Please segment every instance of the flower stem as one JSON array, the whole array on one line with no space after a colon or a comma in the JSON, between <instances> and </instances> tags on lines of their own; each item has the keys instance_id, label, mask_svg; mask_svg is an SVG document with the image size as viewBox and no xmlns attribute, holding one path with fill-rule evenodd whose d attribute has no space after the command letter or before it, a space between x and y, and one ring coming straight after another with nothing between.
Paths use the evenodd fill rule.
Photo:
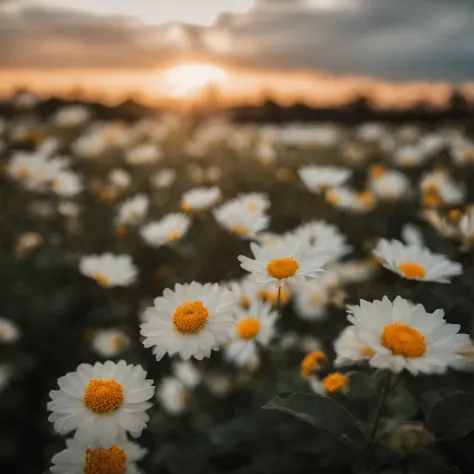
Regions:
<instances>
[{"instance_id":1,"label":"flower stem","mask_svg":"<svg viewBox=\"0 0 474 474\"><path fill-rule=\"evenodd\" d=\"M382 411L387 399L388 394L391 388L391 382L392 376L391 372L389 372L386 383L382 388L378 403L375 412L374 418L371 429L369 435L369 446L374 444L376 435L380 420Z\"/></svg>"}]
</instances>

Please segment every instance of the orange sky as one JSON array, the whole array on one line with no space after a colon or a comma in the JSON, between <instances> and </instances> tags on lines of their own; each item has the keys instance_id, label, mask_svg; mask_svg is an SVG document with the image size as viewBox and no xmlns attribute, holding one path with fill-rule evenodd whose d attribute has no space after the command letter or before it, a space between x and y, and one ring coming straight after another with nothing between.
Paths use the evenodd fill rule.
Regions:
<instances>
[{"instance_id":1,"label":"orange sky","mask_svg":"<svg viewBox=\"0 0 474 474\"><path fill-rule=\"evenodd\" d=\"M355 76L337 76L326 73L275 71L239 70L213 64L212 68L222 71L226 77L219 79L215 86L218 91L219 101L223 103L254 102L261 100L264 95L269 95L285 105L297 101L319 106L344 104L361 94L369 95L378 107L404 107L423 100L435 106L442 106L449 97L451 88L447 83L430 83L422 82L396 83ZM170 70L178 65L188 65L184 62L179 64L171 64L155 70L29 70L25 69L9 70L0 70L0 95L5 96L20 86L33 90L44 96L73 94L80 90L85 98L115 103L130 97L149 105L157 105L174 100L181 102L187 102L201 100L203 95L203 87L193 87L193 78L185 79L184 90L179 88L179 94L167 75ZM465 84L465 91L474 98L474 83ZM195 61L191 64L203 64Z\"/></svg>"}]
</instances>

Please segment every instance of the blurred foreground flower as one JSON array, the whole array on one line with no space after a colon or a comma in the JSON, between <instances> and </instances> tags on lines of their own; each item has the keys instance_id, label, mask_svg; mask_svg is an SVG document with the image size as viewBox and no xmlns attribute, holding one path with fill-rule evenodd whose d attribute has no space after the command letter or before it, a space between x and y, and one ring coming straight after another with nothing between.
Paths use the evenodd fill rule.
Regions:
<instances>
[{"instance_id":1,"label":"blurred foreground flower","mask_svg":"<svg viewBox=\"0 0 474 474\"><path fill-rule=\"evenodd\" d=\"M81 258L79 265L80 270L83 275L93 279L101 286L107 288L118 286L127 286L135 282L138 269L132 262L131 257L127 255L114 255L110 253L106 253L101 255L95 255L85 256Z\"/></svg>"}]
</instances>

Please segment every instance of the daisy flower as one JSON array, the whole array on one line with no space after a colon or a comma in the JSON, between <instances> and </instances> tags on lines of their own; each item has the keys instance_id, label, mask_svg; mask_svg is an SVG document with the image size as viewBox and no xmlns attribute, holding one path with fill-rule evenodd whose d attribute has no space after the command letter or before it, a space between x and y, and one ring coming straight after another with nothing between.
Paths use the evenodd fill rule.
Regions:
<instances>
[{"instance_id":1,"label":"daisy flower","mask_svg":"<svg viewBox=\"0 0 474 474\"><path fill-rule=\"evenodd\" d=\"M110 171L107 175L107 180L115 187L120 189L124 189L130 186L132 179L129 173L122 169L117 168Z\"/></svg>"},{"instance_id":2,"label":"daisy flower","mask_svg":"<svg viewBox=\"0 0 474 474\"><path fill-rule=\"evenodd\" d=\"M450 283L450 278L462 274L462 268L461 264L446 259L443 255L431 253L427 248L423 248L416 245L405 245L401 242L397 240L389 240L381 239L374 251L374 255L381 261L384 267L396 273L405 278L424 281L431 281L441 283Z\"/></svg>"},{"instance_id":3,"label":"daisy flower","mask_svg":"<svg viewBox=\"0 0 474 474\"><path fill-rule=\"evenodd\" d=\"M113 358L117 356L129 347L130 343L130 339L124 332L119 329L106 329L97 331L92 341L92 349L103 358Z\"/></svg>"},{"instance_id":4,"label":"daisy flower","mask_svg":"<svg viewBox=\"0 0 474 474\"><path fill-rule=\"evenodd\" d=\"M43 240L39 234L35 232L26 232L19 237L15 245L15 254L20 257L24 256L42 244Z\"/></svg>"},{"instance_id":5,"label":"daisy flower","mask_svg":"<svg viewBox=\"0 0 474 474\"><path fill-rule=\"evenodd\" d=\"M422 247L424 246L424 242L422 234L419 228L412 224L405 224L402 228L402 232L401 232L403 240L408 246L415 246Z\"/></svg>"},{"instance_id":6,"label":"daisy flower","mask_svg":"<svg viewBox=\"0 0 474 474\"><path fill-rule=\"evenodd\" d=\"M393 163L399 166L404 167L411 167L420 166L424 164L428 157L427 153L419 146L405 145L407 146L400 147L395 153L393 157Z\"/></svg>"},{"instance_id":7,"label":"daisy flower","mask_svg":"<svg viewBox=\"0 0 474 474\"><path fill-rule=\"evenodd\" d=\"M347 169L328 166L322 166L310 165L304 167L299 170L299 174L301 179L308 190L314 193L320 193L330 188L334 188L339 187L345 184L351 176L352 172L351 170Z\"/></svg>"},{"instance_id":8,"label":"daisy flower","mask_svg":"<svg viewBox=\"0 0 474 474\"><path fill-rule=\"evenodd\" d=\"M179 240L184 236L191 224L191 219L186 215L178 213L173 213L165 216L159 221L149 223L141 229L140 233L143 239L151 246L156 248L177 242Z\"/></svg>"},{"instance_id":9,"label":"daisy flower","mask_svg":"<svg viewBox=\"0 0 474 474\"><path fill-rule=\"evenodd\" d=\"M80 105L72 105L60 108L53 117L53 122L57 127L66 128L74 128L80 126L84 124L91 118L91 114L89 110L85 107Z\"/></svg>"},{"instance_id":10,"label":"daisy flower","mask_svg":"<svg viewBox=\"0 0 474 474\"><path fill-rule=\"evenodd\" d=\"M180 206L183 211L188 212L201 211L213 207L221 198L221 190L217 187L212 187L210 188L195 188L185 193L182 197L181 201Z\"/></svg>"},{"instance_id":11,"label":"daisy flower","mask_svg":"<svg viewBox=\"0 0 474 474\"><path fill-rule=\"evenodd\" d=\"M310 386L314 392L320 395L330 396L334 396L340 394L344 394L348 392L350 383L350 377L339 372L335 372L329 374L322 379L315 377L309 379Z\"/></svg>"},{"instance_id":12,"label":"daisy flower","mask_svg":"<svg viewBox=\"0 0 474 474\"><path fill-rule=\"evenodd\" d=\"M194 364L189 361L180 361L173 363L172 368L174 376L186 387L192 389L199 385L202 379L202 373L198 370Z\"/></svg>"},{"instance_id":13,"label":"daisy flower","mask_svg":"<svg viewBox=\"0 0 474 474\"><path fill-rule=\"evenodd\" d=\"M234 341L229 344L225 349L225 358L230 361L241 367L255 364L259 362L258 347L267 345L275 333L275 325L278 313L273 311L270 305L256 299L252 301L248 310L243 309L236 311L236 317Z\"/></svg>"},{"instance_id":14,"label":"daisy flower","mask_svg":"<svg viewBox=\"0 0 474 474\"><path fill-rule=\"evenodd\" d=\"M338 367L348 366L356 364L360 362L369 360L371 357L375 355L375 351L368 345L360 340L357 336L355 326L349 326L343 330L334 343L334 348L336 355L335 366Z\"/></svg>"},{"instance_id":15,"label":"daisy flower","mask_svg":"<svg viewBox=\"0 0 474 474\"><path fill-rule=\"evenodd\" d=\"M154 174L150 177L150 181L153 187L160 189L166 189L170 187L175 182L177 175L175 170L171 169L162 169L162 170Z\"/></svg>"},{"instance_id":16,"label":"daisy flower","mask_svg":"<svg viewBox=\"0 0 474 474\"><path fill-rule=\"evenodd\" d=\"M51 181L51 188L53 192L62 197L70 198L75 196L83 191L83 184L81 179L79 175L73 171L67 170L63 170L56 174Z\"/></svg>"},{"instance_id":17,"label":"daisy flower","mask_svg":"<svg viewBox=\"0 0 474 474\"><path fill-rule=\"evenodd\" d=\"M238 199L227 202L213 211L214 216L217 222L229 231L243 238L252 238L259 232L267 228L269 219L267 216L258 212L250 211L247 203L243 202Z\"/></svg>"},{"instance_id":18,"label":"daisy flower","mask_svg":"<svg viewBox=\"0 0 474 474\"><path fill-rule=\"evenodd\" d=\"M326 362L327 360L326 354L321 350L314 350L309 353L305 356L301 362L301 374L302 378L308 379L315 373L319 371Z\"/></svg>"},{"instance_id":19,"label":"daisy flower","mask_svg":"<svg viewBox=\"0 0 474 474\"><path fill-rule=\"evenodd\" d=\"M372 177L370 181L369 187L372 193L374 193L378 198L386 200L393 200L406 197L409 193L410 189L410 183L404 174L398 171L391 170L387 170L377 177Z\"/></svg>"},{"instance_id":20,"label":"daisy flower","mask_svg":"<svg viewBox=\"0 0 474 474\"><path fill-rule=\"evenodd\" d=\"M94 279L100 286L108 288L118 286L128 286L136 281L138 269L133 263L130 255L114 255L110 253L106 253L99 255L82 256L79 265L81 273L85 276Z\"/></svg>"},{"instance_id":21,"label":"daisy flower","mask_svg":"<svg viewBox=\"0 0 474 474\"><path fill-rule=\"evenodd\" d=\"M123 439L108 448L104 448L100 443L89 443L85 445L80 443L73 439L66 441L66 449L53 456L50 471L54 474L96 474L100 473L121 474L138 474L141 472L135 463L139 461L146 455L146 449L142 448L138 445L127 440Z\"/></svg>"},{"instance_id":22,"label":"daisy flower","mask_svg":"<svg viewBox=\"0 0 474 474\"><path fill-rule=\"evenodd\" d=\"M130 150L126 153L125 160L128 163L132 165L140 165L144 164L155 163L159 161L162 157L162 153L160 149L156 146L152 144L142 144Z\"/></svg>"},{"instance_id":23,"label":"daisy flower","mask_svg":"<svg viewBox=\"0 0 474 474\"><path fill-rule=\"evenodd\" d=\"M189 393L187 387L178 379L171 376L165 376L162 380L157 389L156 396L157 400L165 411L172 415L179 415L186 411L189 403Z\"/></svg>"},{"instance_id":24,"label":"daisy flower","mask_svg":"<svg viewBox=\"0 0 474 474\"><path fill-rule=\"evenodd\" d=\"M268 210L271 204L269 198L266 194L262 193L249 193L245 194L241 194L237 199L242 205L242 206L247 208L249 212L256 213L262 213Z\"/></svg>"},{"instance_id":25,"label":"daisy flower","mask_svg":"<svg viewBox=\"0 0 474 474\"><path fill-rule=\"evenodd\" d=\"M464 188L457 184L445 170L438 170L431 173L424 175L420 183L420 186L422 194L423 204L427 207L439 207L443 205L449 205L453 206L461 204L464 201L466 192Z\"/></svg>"},{"instance_id":26,"label":"daisy flower","mask_svg":"<svg viewBox=\"0 0 474 474\"><path fill-rule=\"evenodd\" d=\"M132 198L130 198L123 202L120 207L116 219L116 224L127 225L135 225L141 222L144 218L148 210L149 203L149 199L146 195L142 194L138 194Z\"/></svg>"},{"instance_id":27,"label":"daisy flower","mask_svg":"<svg viewBox=\"0 0 474 474\"><path fill-rule=\"evenodd\" d=\"M250 245L254 258L250 258L241 255L237 258L241 263L242 268L250 272L257 283L263 285L271 283L281 286L288 282L292 283L301 278L317 278L323 271L322 266L326 263L328 259L326 255L316 250L310 252L308 248L301 239L296 238L286 239L282 239L274 245L259 245L253 242Z\"/></svg>"},{"instance_id":28,"label":"daisy flower","mask_svg":"<svg viewBox=\"0 0 474 474\"><path fill-rule=\"evenodd\" d=\"M327 289L324 285L321 280L317 279L318 280L301 281L296 284L294 290L294 302L296 313L302 320L311 321L322 321L328 316L327 307L330 300L329 293Z\"/></svg>"},{"instance_id":29,"label":"daisy flower","mask_svg":"<svg viewBox=\"0 0 474 474\"><path fill-rule=\"evenodd\" d=\"M416 375L420 373L444 373L451 364L460 357L456 352L461 345L466 343L469 339L468 334L459 334L460 326L446 323L443 310L439 309L432 313L428 313L422 305L414 305L398 296L392 303L386 296L380 301L369 302L362 300L359 305L350 306L348 319L355 327L356 337L374 351L369 362L371 366L396 372L407 370Z\"/></svg>"},{"instance_id":30,"label":"daisy flower","mask_svg":"<svg viewBox=\"0 0 474 474\"><path fill-rule=\"evenodd\" d=\"M146 373L141 366L127 365L124 360L117 363L107 361L103 364L97 363L93 366L86 364L79 365L76 372L71 372L58 379L59 390L51 390L50 395L51 400L47 405L48 411L52 412L48 420L53 423L56 431L61 434L66 434L76 430L75 439L82 443L97 441L105 448L109 448L128 432L135 438L139 436L145 427L149 417L145 412L151 405L148 401L154 394L155 389L151 380L146 379Z\"/></svg>"},{"instance_id":31,"label":"daisy flower","mask_svg":"<svg viewBox=\"0 0 474 474\"><path fill-rule=\"evenodd\" d=\"M9 320L4 318L0 318L0 343L12 343L18 340L20 336L20 332L18 328L14 323Z\"/></svg>"},{"instance_id":32,"label":"daisy flower","mask_svg":"<svg viewBox=\"0 0 474 474\"><path fill-rule=\"evenodd\" d=\"M154 306L147 309L144 316L146 322L141 325L141 333L145 338L143 342L145 347L154 347L153 351L157 360L161 360L167 352L170 356L177 354L183 359L195 358L199 360L210 356L212 350L216 350L231 340L234 323L231 307L235 304L235 296L230 291L210 283L204 285L193 282L185 285L176 284L173 290L165 289L162 296L154 299Z\"/></svg>"}]
</instances>

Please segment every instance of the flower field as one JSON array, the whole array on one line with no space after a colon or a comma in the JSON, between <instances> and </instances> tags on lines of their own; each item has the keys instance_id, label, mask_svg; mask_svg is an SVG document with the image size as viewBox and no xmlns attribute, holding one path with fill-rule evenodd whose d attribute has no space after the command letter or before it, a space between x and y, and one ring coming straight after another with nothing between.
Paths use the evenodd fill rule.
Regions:
<instances>
[{"instance_id":1,"label":"flower field","mask_svg":"<svg viewBox=\"0 0 474 474\"><path fill-rule=\"evenodd\" d=\"M1 301L0 328L0 462L6 472L76 474L145 474L422 473L471 473L474 430L474 345L470 339L474 292L474 142L465 123L396 126L382 123L364 123L351 127L331 123L235 124L221 117L199 121L183 116L166 115L137 120L103 120L84 104L66 105L47 115L36 113L38 99L26 93L14 97L9 113L0 118Z\"/></svg>"}]
</instances>

